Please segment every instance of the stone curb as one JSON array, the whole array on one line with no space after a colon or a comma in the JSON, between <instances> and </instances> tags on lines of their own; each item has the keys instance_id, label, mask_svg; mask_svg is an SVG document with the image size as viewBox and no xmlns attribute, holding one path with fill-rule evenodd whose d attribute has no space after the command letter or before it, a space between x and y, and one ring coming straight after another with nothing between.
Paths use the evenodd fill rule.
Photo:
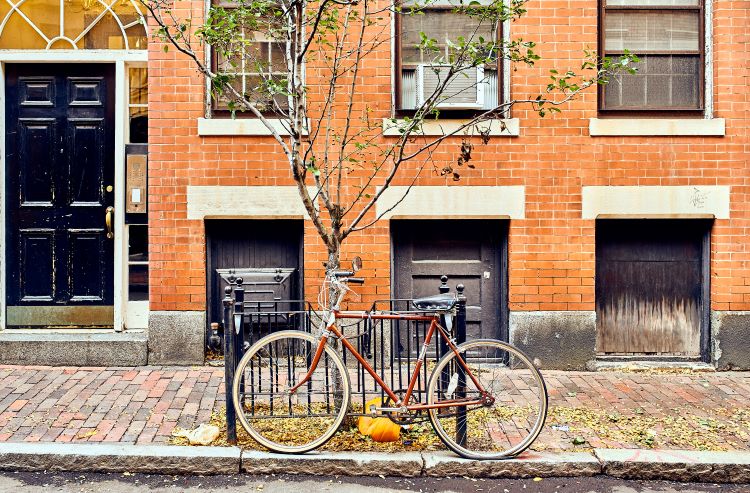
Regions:
<instances>
[{"instance_id":1,"label":"stone curb","mask_svg":"<svg viewBox=\"0 0 750 493\"><path fill-rule=\"evenodd\" d=\"M489 478L518 478L564 476L593 476L601 473L602 467L599 461L592 454L584 452L563 452L559 453L543 452L527 452L516 458L498 461L476 461L464 459L448 452L422 454L425 465L423 473L427 476L443 477L448 476L461 476Z\"/></svg>"},{"instance_id":2,"label":"stone curb","mask_svg":"<svg viewBox=\"0 0 750 493\"><path fill-rule=\"evenodd\" d=\"M669 450L613 449L595 449L594 453L602 465L603 474L614 477L626 479L657 479L661 480L727 483L750 483L750 452L739 451L731 452L712 452Z\"/></svg>"},{"instance_id":3,"label":"stone curb","mask_svg":"<svg viewBox=\"0 0 750 493\"><path fill-rule=\"evenodd\" d=\"M393 453L315 452L299 455L272 454L259 451L249 451L243 451L241 468L243 472L254 474L297 474L320 475L369 476L381 475L393 476L417 477L423 475L423 458L419 452Z\"/></svg>"},{"instance_id":4,"label":"stone curb","mask_svg":"<svg viewBox=\"0 0 750 493\"><path fill-rule=\"evenodd\" d=\"M112 444L21 443L0 443L0 470L35 471L113 472L210 475L219 474L237 474L240 470L241 450L237 447L192 447L148 445Z\"/></svg>"},{"instance_id":5,"label":"stone curb","mask_svg":"<svg viewBox=\"0 0 750 493\"><path fill-rule=\"evenodd\" d=\"M248 473L253 474L291 474L356 476L375 475L417 477L422 476L464 476L478 478L516 478L566 476L591 476L603 474L617 478L707 482L750 483L750 452L706 452L667 450L618 449L596 449L592 452L531 452L514 459L499 461L473 461L460 458L448 452L369 453L325 452L296 455L271 454L259 451L243 451L237 447L193 447L165 445L34 443L0 443L0 470L15 471L125 472L159 474L185 474L204 475Z\"/></svg>"}]
</instances>

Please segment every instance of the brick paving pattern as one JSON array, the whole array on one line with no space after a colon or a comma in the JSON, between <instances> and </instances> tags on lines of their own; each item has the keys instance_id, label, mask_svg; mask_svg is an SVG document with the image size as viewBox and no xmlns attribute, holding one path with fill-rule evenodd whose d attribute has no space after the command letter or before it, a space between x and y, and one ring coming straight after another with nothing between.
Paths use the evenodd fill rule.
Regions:
<instances>
[{"instance_id":1,"label":"brick paving pattern","mask_svg":"<svg viewBox=\"0 0 750 493\"><path fill-rule=\"evenodd\" d=\"M209 421L212 412L221 411L224 404L223 367L142 367L136 368L28 367L0 365L0 441L53 442L115 442L144 444L167 443L175 427L190 428ZM550 396L551 416L535 447L553 450L574 448L573 440L580 434L586 439L586 446L603 447L642 447L648 443L648 435L627 441L628 434L612 434L634 418L649 424L657 435L671 423L682 418L687 426L705 427L706 441L712 432L726 448L750 451L750 373L735 372L674 374L544 371ZM604 428L600 424L576 425L574 417L581 413L589 417L606 416ZM565 419L571 419L571 426L565 426Z\"/></svg>"}]
</instances>

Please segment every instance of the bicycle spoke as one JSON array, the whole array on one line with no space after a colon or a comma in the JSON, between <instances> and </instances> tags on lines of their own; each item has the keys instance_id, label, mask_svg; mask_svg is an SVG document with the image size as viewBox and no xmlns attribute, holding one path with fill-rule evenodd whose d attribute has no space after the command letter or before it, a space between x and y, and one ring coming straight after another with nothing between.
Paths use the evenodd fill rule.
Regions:
<instances>
[{"instance_id":1,"label":"bicycle spoke","mask_svg":"<svg viewBox=\"0 0 750 493\"><path fill-rule=\"evenodd\" d=\"M450 448L462 455L474 458L496 458L514 455L528 447L538 434L546 416L547 399L543 381L535 368L514 349L498 341L482 340L462 345L460 353L473 377L466 375L455 354L450 354L438 364L430 384L430 403L454 399L483 399L482 389L487 392L487 399L484 404L477 406L453 406L447 410L431 411L430 416L437 433ZM476 387L475 378L481 388Z\"/></svg>"},{"instance_id":2,"label":"bicycle spoke","mask_svg":"<svg viewBox=\"0 0 750 493\"><path fill-rule=\"evenodd\" d=\"M343 365L328 347L308 382L294 392L290 392L307 374L317 347L317 341L306 333L286 331L275 334L262 339L250 348L240 364L235 382L245 376L245 389L235 395L235 402L241 422L250 435L261 444L275 451L288 452L299 452L309 450L320 445L334 434L345 414L349 396L348 382ZM340 388L334 388L338 381Z\"/></svg>"}]
</instances>

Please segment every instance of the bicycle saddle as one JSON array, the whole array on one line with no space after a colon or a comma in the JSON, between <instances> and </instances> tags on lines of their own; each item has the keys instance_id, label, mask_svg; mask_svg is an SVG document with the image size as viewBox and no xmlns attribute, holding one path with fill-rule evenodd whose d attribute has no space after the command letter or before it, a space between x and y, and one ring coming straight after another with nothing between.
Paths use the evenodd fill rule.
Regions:
<instances>
[{"instance_id":1,"label":"bicycle saddle","mask_svg":"<svg viewBox=\"0 0 750 493\"><path fill-rule=\"evenodd\" d=\"M441 294L415 299L411 302L418 310L427 311L446 311L452 309L456 303L456 297L452 294L447 293L445 294Z\"/></svg>"}]
</instances>

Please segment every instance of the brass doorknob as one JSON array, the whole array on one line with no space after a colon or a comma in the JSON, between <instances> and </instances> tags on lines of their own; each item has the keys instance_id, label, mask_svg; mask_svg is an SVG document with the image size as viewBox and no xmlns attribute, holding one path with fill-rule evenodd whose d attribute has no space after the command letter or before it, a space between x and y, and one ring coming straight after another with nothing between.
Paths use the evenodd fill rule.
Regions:
<instances>
[{"instance_id":1,"label":"brass doorknob","mask_svg":"<svg viewBox=\"0 0 750 493\"><path fill-rule=\"evenodd\" d=\"M107 231L106 235L108 239L112 239L114 237L114 233L112 227L113 215L114 211L114 207L110 206L106 208L105 220Z\"/></svg>"}]
</instances>

